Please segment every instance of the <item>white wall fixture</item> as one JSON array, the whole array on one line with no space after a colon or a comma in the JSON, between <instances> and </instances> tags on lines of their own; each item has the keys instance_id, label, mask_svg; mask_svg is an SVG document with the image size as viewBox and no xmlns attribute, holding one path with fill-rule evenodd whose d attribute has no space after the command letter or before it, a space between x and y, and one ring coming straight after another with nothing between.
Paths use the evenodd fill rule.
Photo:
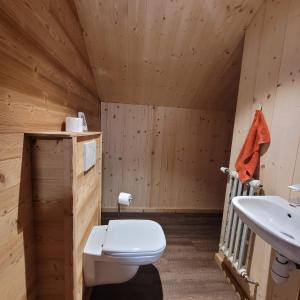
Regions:
<instances>
[{"instance_id":1,"label":"white wall fixture","mask_svg":"<svg viewBox=\"0 0 300 300\"><path fill-rule=\"evenodd\" d=\"M84 143L84 154L83 152L84 158L84 169L85 173L87 171L96 164L96 141L95 140L88 142Z\"/></svg>"},{"instance_id":2,"label":"white wall fixture","mask_svg":"<svg viewBox=\"0 0 300 300\"><path fill-rule=\"evenodd\" d=\"M108 225L98 226L93 227L84 249L83 260L83 267L85 283L88 287L104 284L113 284L125 282L131 279L137 272L140 266L155 263L163 254L166 247L166 242L165 235L161 226L156 222L149 220L110 220Z\"/></svg>"},{"instance_id":3,"label":"white wall fixture","mask_svg":"<svg viewBox=\"0 0 300 300\"><path fill-rule=\"evenodd\" d=\"M252 230L273 247L278 253L272 266L272 277L276 283L280 283L286 281L289 277L290 270L295 269L296 265L300 265L300 234L299 230L300 226L300 209L293 206L286 200L278 196L237 196L239 197L234 197L232 201L234 209L237 214Z\"/></svg>"}]
</instances>

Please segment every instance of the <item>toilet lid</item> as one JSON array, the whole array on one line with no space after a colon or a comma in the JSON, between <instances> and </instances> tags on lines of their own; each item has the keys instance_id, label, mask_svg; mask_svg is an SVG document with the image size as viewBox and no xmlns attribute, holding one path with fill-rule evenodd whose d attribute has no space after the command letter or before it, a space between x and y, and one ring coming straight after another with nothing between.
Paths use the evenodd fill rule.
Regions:
<instances>
[{"instance_id":1,"label":"toilet lid","mask_svg":"<svg viewBox=\"0 0 300 300\"><path fill-rule=\"evenodd\" d=\"M143 253L156 252L160 250L165 248L166 244L165 236L163 231L160 225L156 222L149 220L113 220L109 221L106 238L105 239L102 250L106 253L112 255L120 253L127 253L138 254Z\"/></svg>"}]
</instances>

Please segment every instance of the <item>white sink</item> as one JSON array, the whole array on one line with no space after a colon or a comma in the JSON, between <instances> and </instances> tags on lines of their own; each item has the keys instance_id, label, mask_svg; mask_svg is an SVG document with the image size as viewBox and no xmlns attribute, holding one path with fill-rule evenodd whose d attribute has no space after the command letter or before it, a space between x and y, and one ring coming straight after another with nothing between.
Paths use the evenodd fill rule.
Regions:
<instances>
[{"instance_id":1,"label":"white sink","mask_svg":"<svg viewBox=\"0 0 300 300\"><path fill-rule=\"evenodd\" d=\"M274 248L278 252L293 262L300 264L300 207L291 207L286 200L278 196L239 196L233 198L233 207L239 217L257 234Z\"/></svg>"}]
</instances>

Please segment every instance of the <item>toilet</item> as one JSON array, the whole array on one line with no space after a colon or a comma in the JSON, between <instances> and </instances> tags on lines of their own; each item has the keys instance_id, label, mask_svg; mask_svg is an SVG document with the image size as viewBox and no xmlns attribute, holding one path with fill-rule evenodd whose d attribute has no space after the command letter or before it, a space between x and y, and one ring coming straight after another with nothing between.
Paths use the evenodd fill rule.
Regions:
<instances>
[{"instance_id":1,"label":"toilet","mask_svg":"<svg viewBox=\"0 0 300 300\"><path fill-rule=\"evenodd\" d=\"M125 282L134 277L138 270L139 266L154 263L162 256L166 246L166 242L165 235L161 226L156 222L149 220L111 220L108 225L98 226L94 226L89 236L84 249L83 260L83 268L85 285L89 287L105 284L113 284Z\"/></svg>"}]
</instances>

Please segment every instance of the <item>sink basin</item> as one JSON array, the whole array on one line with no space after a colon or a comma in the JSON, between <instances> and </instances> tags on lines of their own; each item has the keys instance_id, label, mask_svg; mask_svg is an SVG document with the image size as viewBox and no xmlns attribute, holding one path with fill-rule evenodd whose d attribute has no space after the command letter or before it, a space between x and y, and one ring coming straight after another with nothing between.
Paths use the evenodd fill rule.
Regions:
<instances>
[{"instance_id":1,"label":"sink basin","mask_svg":"<svg viewBox=\"0 0 300 300\"><path fill-rule=\"evenodd\" d=\"M233 207L237 214L249 227L253 231L274 248L278 252L294 262L300 264L300 207L291 207L286 200L278 196L239 196L232 199Z\"/></svg>"}]
</instances>

